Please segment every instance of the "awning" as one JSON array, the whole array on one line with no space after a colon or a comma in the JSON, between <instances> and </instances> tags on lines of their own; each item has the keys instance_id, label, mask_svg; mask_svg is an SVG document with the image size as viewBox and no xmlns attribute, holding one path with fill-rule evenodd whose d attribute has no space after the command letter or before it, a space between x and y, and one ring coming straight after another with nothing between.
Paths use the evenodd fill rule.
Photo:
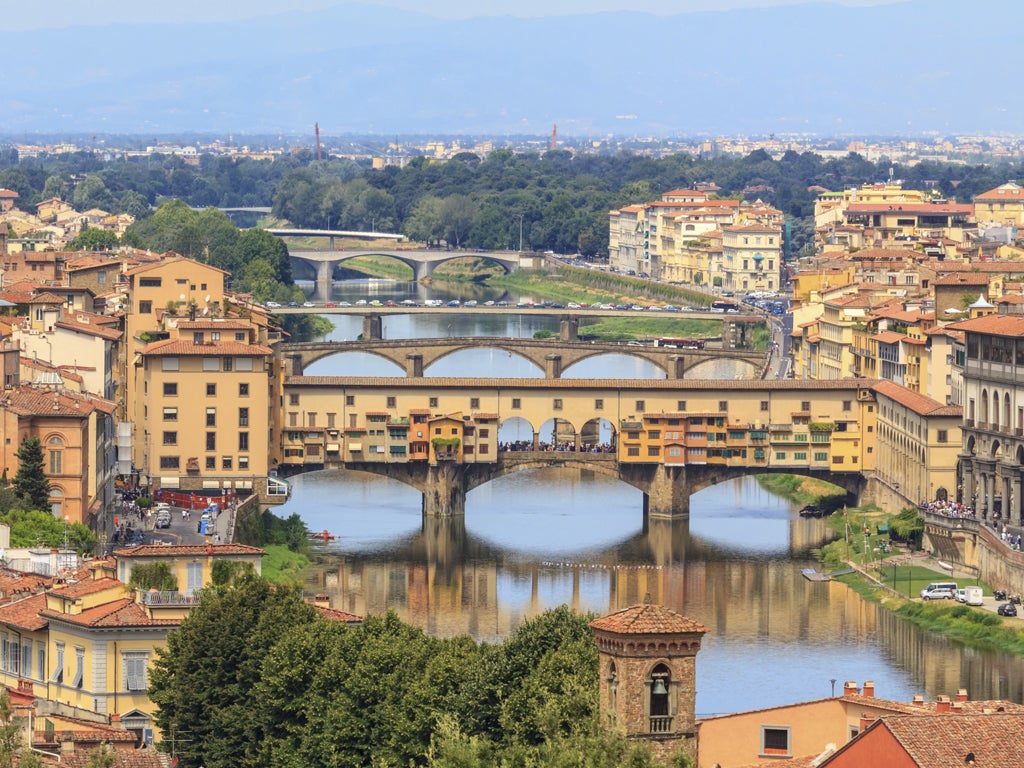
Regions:
<instances>
[{"instance_id":1,"label":"awning","mask_svg":"<svg viewBox=\"0 0 1024 768\"><path fill-rule=\"evenodd\" d=\"M361 443L348 443L348 449L353 452L362 452L362 447Z\"/></svg>"},{"instance_id":2,"label":"awning","mask_svg":"<svg viewBox=\"0 0 1024 768\"><path fill-rule=\"evenodd\" d=\"M330 452L336 452L340 451L340 444L336 443L328 443L326 446L326 450Z\"/></svg>"},{"instance_id":3,"label":"awning","mask_svg":"<svg viewBox=\"0 0 1024 768\"><path fill-rule=\"evenodd\" d=\"M161 476L159 479L161 488L178 488L180 483L180 476Z\"/></svg>"}]
</instances>

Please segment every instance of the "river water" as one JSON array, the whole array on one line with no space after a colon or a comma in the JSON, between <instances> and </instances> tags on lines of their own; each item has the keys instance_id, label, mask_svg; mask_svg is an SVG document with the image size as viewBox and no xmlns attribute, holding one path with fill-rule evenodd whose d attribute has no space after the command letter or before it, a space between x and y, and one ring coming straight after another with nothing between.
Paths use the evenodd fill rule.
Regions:
<instances>
[{"instance_id":1,"label":"river water","mask_svg":"<svg viewBox=\"0 0 1024 768\"><path fill-rule=\"evenodd\" d=\"M544 469L503 477L469 493L464 519L423 521L420 496L414 489L387 478L339 469L294 476L292 497L276 514L298 513L312 531L327 530L337 538L320 547L322 562L305 576L308 591L328 594L334 607L361 615L394 611L403 619L441 637L467 633L482 641L497 641L511 633L522 620L562 604L598 615L650 599L702 622L708 630L697 658L697 713L703 716L826 697L846 681L875 681L877 696L907 701L918 692L931 699L966 687L972 699L1001 698L1024 702L1024 659L1003 654L973 651L917 629L866 602L839 583L809 583L799 573L802 567L816 567L812 551L831 536L823 521L800 518L792 504L763 490L753 477L721 484L693 495L689 520L644 521L641 492L609 478L564 469ZM450 335L519 335L519 319L459 314L385 318L385 336L398 339ZM540 375L494 349L451 355L443 372L429 369L427 375L506 376ZM317 375L402 375L367 355L347 354L319 361L307 372ZM585 375L622 377L658 375L626 357L612 356ZM334 338L355 338L360 319L332 316ZM524 315L524 336L552 321ZM515 439L506 426L498 439ZM397 289L386 298L407 298Z\"/></svg>"}]
</instances>

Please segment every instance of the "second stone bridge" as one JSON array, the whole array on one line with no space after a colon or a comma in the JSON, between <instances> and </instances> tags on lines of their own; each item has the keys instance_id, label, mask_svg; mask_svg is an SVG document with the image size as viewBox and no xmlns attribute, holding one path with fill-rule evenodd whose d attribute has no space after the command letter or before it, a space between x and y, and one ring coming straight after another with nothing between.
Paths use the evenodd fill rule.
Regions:
<instances>
[{"instance_id":1,"label":"second stone bridge","mask_svg":"<svg viewBox=\"0 0 1024 768\"><path fill-rule=\"evenodd\" d=\"M592 357L611 354L627 355L649 361L666 372L668 379L682 379L688 371L705 362L724 359L742 361L751 366L751 373L757 375L767 362L766 352L743 350L684 350L643 345L602 342L572 342L555 339L525 339L502 337L461 337L457 338L308 342L283 345L282 353L288 361L289 376L301 376L309 365L321 359L346 352L357 352L376 355L397 364L410 377L422 377L429 366L446 356L465 350L486 348L502 350L525 358L542 370L546 378L557 379L574 364Z\"/></svg>"}]
</instances>

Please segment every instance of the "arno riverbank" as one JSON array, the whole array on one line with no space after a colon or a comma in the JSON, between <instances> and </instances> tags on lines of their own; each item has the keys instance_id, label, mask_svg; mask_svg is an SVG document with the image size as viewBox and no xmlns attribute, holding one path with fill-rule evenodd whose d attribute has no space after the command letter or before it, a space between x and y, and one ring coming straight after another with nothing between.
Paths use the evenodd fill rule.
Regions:
<instances>
[{"instance_id":1,"label":"arno riverbank","mask_svg":"<svg viewBox=\"0 0 1024 768\"><path fill-rule=\"evenodd\" d=\"M895 515L868 504L863 507L839 507L826 519L836 538L815 552L824 571L834 573L833 580L841 582L865 599L922 629L974 648L1024 655L1024 619L997 615L993 591L1007 585L985 583L978 575L978 570L939 560L928 551L924 535L924 519L912 507ZM830 495L827 487L791 475L759 477L761 485L797 503L827 504ZM985 596L985 605L975 607L948 600L922 601L919 596L921 588L934 581L955 581L959 586L981 585Z\"/></svg>"}]
</instances>

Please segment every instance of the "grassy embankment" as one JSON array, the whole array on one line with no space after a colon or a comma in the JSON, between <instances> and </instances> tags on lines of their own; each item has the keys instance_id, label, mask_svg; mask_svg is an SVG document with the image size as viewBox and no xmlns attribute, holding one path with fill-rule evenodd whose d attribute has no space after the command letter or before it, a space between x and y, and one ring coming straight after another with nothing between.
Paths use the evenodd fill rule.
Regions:
<instances>
[{"instance_id":1,"label":"grassy embankment","mask_svg":"<svg viewBox=\"0 0 1024 768\"><path fill-rule=\"evenodd\" d=\"M887 522L891 527L894 516L873 506L848 508L846 516L840 508L827 521L835 532L837 538L819 550L819 560L830 570L844 569L852 565L860 570L835 577L869 601L877 603L923 630L937 633L972 647L1024 655L1024 620L1003 617L986 610L949 601L922 602L914 599L928 583L938 580L956 580L946 572L910 563L905 550L886 554L881 545L889 540L889 533L878 534L878 526ZM790 475L769 475L759 477L759 483L768 490L798 503L817 503L824 497L836 492L837 488L817 480ZM959 579L961 585L981 582ZM989 586L982 584L986 593L991 593Z\"/></svg>"},{"instance_id":2,"label":"grassy embankment","mask_svg":"<svg viewBox=\"0 0 1024 768\"><path fill-rule=\"evenodd\" d=\"M262 573L270 582L281 584L302 584L301 573L310 565L310 559L304 553L292 551L285 545L270 544L262 546L266 553L262 560Z\"/></svg>"}]
</instances>

